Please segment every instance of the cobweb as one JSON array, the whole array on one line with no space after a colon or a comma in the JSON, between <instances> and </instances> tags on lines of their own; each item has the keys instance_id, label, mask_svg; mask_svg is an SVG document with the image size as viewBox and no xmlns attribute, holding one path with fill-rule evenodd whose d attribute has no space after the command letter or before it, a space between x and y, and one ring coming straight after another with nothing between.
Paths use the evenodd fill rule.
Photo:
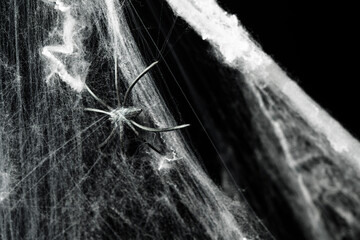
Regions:
<instances>
[{"instance_id":1,"label":"cobweb","mask_svg":"<svg viewBox=\"0 0 360 240\"><path fill-rule=\"evenodd\" d=\"M30 1L14 0L1 4L1 16L0 123L0 235L2 239L250 239L271 239L271 236L242 200L233 200L225 196L207 176L180 131L155 134L141 132L142 140L127 128L124 140L115 135L102 149L97 148L112 131L113 126L106 116L84 111L86 107L99 108L103 107L84 89L86 85L110 106L116 106L118 93L122 97L128 86L153 60L146 62L142 58L131 34L124 15L125 1L106 0L102 1L62 1L58 0ZM159 127L174 126L187 120L173 118L154 83L150 73L132 90L132 105L144 110L136 119L146 126ZM158 152L148 147L144 140L160 148Z\"/></svg>"},{"instance_id":2,"label":"cobweb","mask_svg":"<svg viewBox=\"0 0 360 240\"><path fill-rule=\"evenodd\" d=\"M152 59L151 54L141 53L134 39L147 40L141 36L133 36L131 16L140 17L130 0L37 0L9 0L0 4L0 239L273 239L272 235L252 211L235 184L235 198L230 198L215 185L204 170L185 134L188 129L170 132L152 133L138 129L139 135L126 125L123 133L118 126L113 136L109 138L115 125L107 115L85 109L104 109L104 105L116 108L130 85L139 74L155 61L168 66L164 58ZM203 91L218 90L201 105L200 115L211 118L206 126L221 154L230 156L238 171L226 169L228 178L235 181L234 173L249 186L249 190L261 193L251 204L268 214L267 219L271 232L285 239L358 239L360 235L360 167L360 144L336 121L311 99L286 74L252 39L236 17L222 10L215 0L166 0L176 17L182 18L211 47L219 65L232 69L232 73L216 82L197 79ZM172 114L170 103L173 99L165 101L156 85L157 81L176 81L176 79L163 79L161 69L155 65L131 91L129 106L142 111L135 119L137 123L154 128L161 128L189 123L179 112ZM288 221L295 223L298 236L286 228ZM227 119L222 121L215 119L214 114ZM163 47L156 53L162 57ZM196 60L188 59L189 63L196 64ZM246 147L240 149L239 141ZM259 178L254 181L249 174ZM213 99L221 95L224 99ZM188 82L188 87L195 86Z\"/></svg>"}]
</instances>

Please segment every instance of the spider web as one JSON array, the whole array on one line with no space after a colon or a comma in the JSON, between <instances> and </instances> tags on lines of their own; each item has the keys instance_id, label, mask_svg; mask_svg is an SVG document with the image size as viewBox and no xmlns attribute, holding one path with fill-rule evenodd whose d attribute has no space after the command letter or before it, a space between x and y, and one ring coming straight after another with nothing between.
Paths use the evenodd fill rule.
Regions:
<instances>
[{"instance_id":1,"label":"spider web","mask_svg":"<svg viewBox=\"0 0 360 240\"><path fill-rule=\"evenodd\" d=\"M224 195L207 176L180 132L161 133L157 135L143 132L144 139L161 147L161 154L152 150L129 131L121 145L127 149L125 153L121 152L119 141L116 137L103 149L96 148L109 134L113 127L106 117L82 111L87 107L102 108L84 89L84 82L102 99L111 106L117 105L117 87L121 96L132 81L146 66L129 30L124 11L125 2L112 0L98 1L29 1L14 0L1 4L1 28L0 141L0 235L2 239L169 239L169 235L174 239L272 239L244 202L235 201ZM151 77L147 75L132 91L132 104L144 110L138 121L154 127L176 126L176 122L169 112ZM119 79L119 86L114 86L114 79Z\"/></svg>"}]
</instances>

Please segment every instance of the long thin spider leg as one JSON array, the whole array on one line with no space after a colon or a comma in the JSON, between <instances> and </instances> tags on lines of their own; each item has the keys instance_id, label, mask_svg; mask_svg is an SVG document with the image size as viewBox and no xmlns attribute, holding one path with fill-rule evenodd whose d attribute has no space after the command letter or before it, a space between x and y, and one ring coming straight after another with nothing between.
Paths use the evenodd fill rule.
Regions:
<instances>
[{"instance_id":1,"label":"long thin spider leg","mask_svg":"<svg viewBox=\"0 0 360 240\"><path fill-rule=\"evenodd\" d=\"M108 112L103 110L92 108L84 108L84 111L88 111L100 113L106 114L110 116L112 116L111 113Z\"/></svg>"},{"instance_id":2,"label":"long thin spider leg","mask_svg":"<svg viewBox=\"0 0 360 240\"><path fill-rule=\"evenodd\" d=\"M187 127L191 125L189 124L185 124L173 127L161 128L152 128L139 124L132 120L130 120L132 124L141 129L145 131L152 132L165 132L178 130Z\"/></svg>"},{"instance_id":3,"label":"long thin spider leg","mask_svg":"<svg viewBox=\"0 0 360 240\"><path fill-rule=\"evenodd\" d=\"M113 129L110 134L104 141L104 142L99 145L98 144L98 148L101 148L106 145L113 136L115 134L116 130L116 128L113 128Z\"/></svg>"},{"instance_id":4,"label":"long thin spider leg","mask_svg":"<svg viewBox=\"0 0 360 240\"><path fill-rule=\"evenodd\" d=\"M149 66L141 73L138 76L132 83L127 90L124 97L123 105L124 107L127 101L128 97L128 96L131 91L138 81L150 70L159 62L157 61L154 62Z\"/></svg>"},{"instance_id":5,"label":"long thin spider leg","mask_svg":"<svg viewBox=\"0 0 360 240\"><path fill-rule=\"evenodd\" d=\"M144 139L145 138L140 137L140 135L136 130L133 125L133 123L130 119L130 123L128 123L128 125L140 139L152 149L158 153L161 154L160 150L159 150L154 146Z\"/></svg>"},{"instance_id":6,"label":"long thin spider leg","mask_svg":"<svg viewBox=\"0 0 360 240\"><path fill-rule=\"evenodd\" d=\"M152 149L159 154L161 154L161 151L154 146L150 143L144 139L142 137L141 140L144 140L142 141L146 144Z\"/></svg>"},{"instance_id":7,"label":"long thin spider leg","mask_svg":"<svg viewBox=\"0 0 360 240\"><path fill-rule=\"evenodd\" d=\"M132 129L135 134L139 137L140 135L136 129L134 127L131 120L127 121L129 122L126 122L128 126Z\"/></svg>"},{"instance_id":8,"label":"long thin spider leg","mask_svg":"<svg viewBox=\"0 0 360 240\"><path fill-rule=\"evenodd\" d=\"M113 110L110 106L106 104L103 100L96 96L89 87L85 84L85 87L88 92L92 95L95 100L96 100L104 106L110 110Z\"/></svg>"}]
</instances>

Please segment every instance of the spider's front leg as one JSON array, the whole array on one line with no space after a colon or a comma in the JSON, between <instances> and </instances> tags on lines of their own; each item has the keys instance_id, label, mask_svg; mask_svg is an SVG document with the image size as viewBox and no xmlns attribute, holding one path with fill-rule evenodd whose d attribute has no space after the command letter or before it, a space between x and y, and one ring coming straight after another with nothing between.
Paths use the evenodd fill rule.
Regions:
<instances>
[{"instance_id":1,"label":"spider's front leg","mask_svg":"<svg viewBox=\"0 0 360 240\"><path fill-rule=\"evenodd\" d=\"M140 129L141 129L145 131L152 132L166 132L179 130L183 128L189 127L191 125L189 124L185 124L172 127L160 128L153 128L141 125L136 122L132 120L130 120L133 125Z\"/></svg>"}]
</instances>

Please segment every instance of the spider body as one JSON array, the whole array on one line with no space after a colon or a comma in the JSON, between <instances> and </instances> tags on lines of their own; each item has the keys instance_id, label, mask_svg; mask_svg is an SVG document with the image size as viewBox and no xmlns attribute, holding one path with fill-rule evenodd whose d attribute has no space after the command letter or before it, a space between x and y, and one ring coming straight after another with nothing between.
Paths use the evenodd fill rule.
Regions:
<instances>
[{"instance_id":1,"label":"spider body","mask_svg":"<svg viewBox=\"0 0 360 240\"><path fill-rule=\"evenodd\" d=\"M120 137L122 140L123 130L123 126L126 125L129 127L138 135L138 133L135 128L131 121L131 119L132 119L138 116L142 111L142 109L133 107L129 107L123 108L125 107L120 107L116 109L115 109L110 112L110 120L114 125L115 127L119 129Z\"/></svg>"},{"instance_id":2,"label":"spider body","mask_svg":"<svg viewBox=\"0 0 360 240\"><path fill-rule=\"evenodd\" d=\"M123 125L120 123L125 123L130 126L132 125L130 121L133 118L137 117L142 111L142 109L133 107L129 107L125 108L124 107L120 107L120 108L115 109L110 112L110 120L116 125Z\"/></svg>"},{"instance_id":3,"label":"spider body","mask_svg":"<svg viewBox=\"0 0 360 240\"><path fill-rule=\"evenodd\" d=\"M117 129L118 130L121 141L124 135L124 125L128 126L138 136L140 135L136 129L136 128L140 129L144 131L153 132L162 132L173 131L181 129L190 126L189 124L185 124L173 127L163 128L153 128L144 126L132 120L137 117L142 111L142 109L137 107L131 106L126 106L128 97L130 92L139 80L154 66L159 62L154 62L141 73L133 82L129 87L125 93L124 100L122 106L120 106L120 99L118 99L119 104L117 108L113 108L109 106L102 100L93 93L87 85L84 86L87 90L93 97L96 100L108 109L108 111L92 108L85 108L84 111L90 111L109 115L109 120L113 123L114 127L112 131L106 140L98 146L100 147L104 146L112 137L115 133ZM147 143L152 149L157 150L151 144ZM115 86L117 86L117 80L115 80ZM118 91L117 93L118 97L119 95Z\"/></svg>"}]
</instances>

